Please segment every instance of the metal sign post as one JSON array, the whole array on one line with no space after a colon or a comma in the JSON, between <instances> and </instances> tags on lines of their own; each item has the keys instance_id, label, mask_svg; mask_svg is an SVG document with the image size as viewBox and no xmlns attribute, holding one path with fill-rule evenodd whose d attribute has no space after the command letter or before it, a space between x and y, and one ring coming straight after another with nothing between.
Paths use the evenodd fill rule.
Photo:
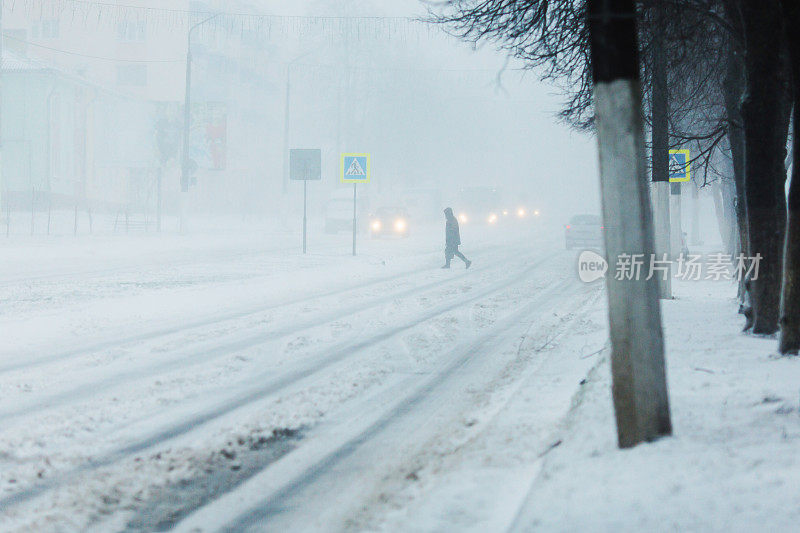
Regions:
<instances>
[{"instance_id":1,"label":"metal sign post","mask_svg":"<svg viewBox=\"0 0 800 533\"><path fill-rule=\"evenodd\" d=\"M307 254L307 182L312 180L316 181L321 180L321 149L292 149L290 152L290 180L303 180L303 254Z\"/></svg>"},{"instance_id":2,"label":"metal sign post","mask_svg":"<svg viewBox=\"0 0 800 533\"><path fill-rule=\"evenodd\" d=\"M681 221L681 203L682 183L691 181L691 155L690 150L686 149L669 150L669 174L670 188L669 201L671 217L670 218L670 231L669 235L671 256L675 258L679 257L684 248L683 243L683 231Z\"/></svg>"},{"instance_id":3,"label":"metal sign post","mask_svg":"<svg viewBox=\"0 0 800 533\"><path fill-rule=\"evenodd\" d=\"M353 200L354 198L353 207L353 245L352 252L353 256L356 256L357 229L357 185L355 182L353 185Z\"/></svg>"},{"instance_id":4,"label":"metal sign post","mask_svg":"<svg viewBox=\"0 0 800 533\"><path fill-rule=\"evenodd\" d=\"M356 255L357 227L357 183L369 183L371 176L371 161L370 154L362 153L346 153L341 154L340 175L340 181L343 183L353 183L353 246L352 251L354 257Z\"/></svg>"},{"instance_id":5,"label":"metal sign post","mask_svg":"<svg viewBox=\"0 0 800 533\"><path fill-rule=\"evenodd\" d=\"M303 185L304 189L303 190L303 254L307 254L307 180L303 180Z\"/></svg>"}]
</instances>

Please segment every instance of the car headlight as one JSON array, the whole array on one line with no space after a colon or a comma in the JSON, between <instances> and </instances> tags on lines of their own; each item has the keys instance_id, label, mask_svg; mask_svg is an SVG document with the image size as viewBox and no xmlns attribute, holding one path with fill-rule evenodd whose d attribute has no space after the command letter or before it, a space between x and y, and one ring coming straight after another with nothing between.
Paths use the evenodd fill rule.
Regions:
<instances>
[{"instance_id":1,"label":"car headlight","mask_svg":"<svg viewBox=\"0 0 800 533\"><path fill-rule=\"evenodd\" d=\"M463 213L459 215L458 218L461 223L466 223L468 222L468 218L465 213L464 215Z\"/></svg>"},{"instance_id":2,"label":"car headlight","mask_svg":"<svg viewBox=\"0 0 800 533\"><path fill-rule=\"evenodd\" d=\"M373 231L380 231L382 226L381 222L378 220L376 220L372 222L371 227Z\"/></svg>"},{"instance_id":3,"label":"car headlight","mask_svg":"<svg viewBox=\"0 0 800 533\"><path fill-rule=\"evenodd\" d=\"M490 214L487 220L487 221L489 224L493 224L497 222L498 218L496 214L492 213L493 214Z\"/></svg>"},{"instance_id":4,"label":"car headlight","mask_svg":"<svg viewBox=\"0 0 800 533\"><path fill-rule=\"evenodd\" d=\"M402 219L399 219L395 221L394 227L397 232L404 232L407 226L406 221Z\"/></svg>"},{"instance_id":5,"label":"car headlight","mask_svg":"<svg viewBox=\"0 0 800 533\"><path fill-rule=\"evenodd\" d=\"M533 214L535 215L533 216L540 216L540 212L539 210L535 210Z\"/></svg>"},{"instance_id":6,"label":"car headlight","mask_svg":"<svg viewBox=\"0 0 800 533\"><path fill-rule=\"evenodd\" d=\"M508 210L503 210L503 216L508 216L509 213Z\"/></svg>"},{"instance_id":7,"label":"car headlight","mask_svg":"<svg viewBox=\"0 0 800 533\"><path fill-rule=\"evenodd\" d=\"M517 216L520 218L524 218L526 215L526 210L523 208L519 208L517 211Z\"/></svg>"}]
</instances>

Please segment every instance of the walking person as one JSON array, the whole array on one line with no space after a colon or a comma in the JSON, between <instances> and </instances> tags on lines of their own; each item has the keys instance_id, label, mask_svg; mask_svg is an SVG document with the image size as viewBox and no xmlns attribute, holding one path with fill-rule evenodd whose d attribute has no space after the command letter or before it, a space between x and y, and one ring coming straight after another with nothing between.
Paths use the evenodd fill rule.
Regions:
<instances>
[{"instance_id":1,"label":"walking person","mask_svg":"<svg viewBox=\"0 0 800 533\"><path fill-rule=\"evenodd\" d=\"M459 225L457 220L453 213L452 208L447 207L444 211L446 219L446 241L445 254L446 262L442 269L449 269L452 258L456 256L463 260L467 269L471 266L472 262L461 253L458 248L461 243Z\"/></svg>"}]
</instances>

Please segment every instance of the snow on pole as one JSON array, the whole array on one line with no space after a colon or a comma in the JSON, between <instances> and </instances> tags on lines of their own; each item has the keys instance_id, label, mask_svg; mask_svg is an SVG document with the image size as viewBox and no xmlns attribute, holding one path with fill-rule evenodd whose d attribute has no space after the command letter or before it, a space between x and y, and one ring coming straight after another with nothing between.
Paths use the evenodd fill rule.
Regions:
<instances>
[{"instance_id":1,"label":"snow on pole","mask_svg":"<svg viewBox=\"0 0 800 533\"><path fill-rule=\"evenodd\" d=\"M639 61L634 0L588 0L588 15L594 88L594 99L599 155L606 252L611 272L606 276L612 352L612 392L616 417L619 447L625 448L671 434L671 426L665 367L658 283L656 277L649 279L643 268L644 275L618 276L617 260L625 254L640 254L647 265L654 252L653 224L648 192L639 73Z\"/></svg>"}]
</instances>

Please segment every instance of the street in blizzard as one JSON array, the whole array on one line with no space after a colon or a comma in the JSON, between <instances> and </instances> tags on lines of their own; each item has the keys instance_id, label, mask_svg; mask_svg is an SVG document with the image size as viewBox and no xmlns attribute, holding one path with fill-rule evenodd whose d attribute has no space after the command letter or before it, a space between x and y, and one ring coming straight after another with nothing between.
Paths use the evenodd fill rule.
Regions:
<instances>
[{"instance_id":1,"label":"street in blizzard","mask_svg":"<svg viewBox=\"0 0 800 533\"><path fill-rule=\"evenodd\" d=\"M800 6L786 0L573 1L455 0L444 2L356 0L18 0L0 3L0 340L0 532L569 531L795 531L800 517L798 443L800 439L800 235L795 170L800 80Z\"/></svg>"}]
</instances>

